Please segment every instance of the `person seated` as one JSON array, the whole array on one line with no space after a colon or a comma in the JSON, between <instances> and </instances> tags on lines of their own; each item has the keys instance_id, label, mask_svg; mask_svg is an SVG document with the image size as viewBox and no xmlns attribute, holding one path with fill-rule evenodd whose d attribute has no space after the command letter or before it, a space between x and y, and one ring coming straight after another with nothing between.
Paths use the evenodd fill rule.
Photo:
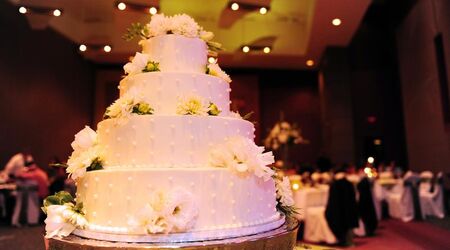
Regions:
<instances>
[{"instance_id":1,"label":"person seated","mask_svg":"<svg viewBox=\"0 0 450 250\"><path fill-rule=\"evenodd\" d=\"M20 173L25 167L25 163L27 162L31 162L33 161L33 157L29 154L25 152L21 152L16 154L15 154L8 162L4 168L0 173L0 183L5 183L10 181L14 179L18 173Z\"/></svg>"},{"instance_id":2,"label":"person seated","mask_svg":"<svg viewBox=\"0 0 450 250\"><path fill-rule=\"evenodd\" d=\"M49 182L48 178L47 173L43 170L33 161L27 161L29 162L25 162L25 168L21 169L21 171L16 174L16 178L23 180L28 180L36 182L38 186L38 195L40 200L43 201L44 198L48 196L49 192L48 188L49 186Z\"/></svg>"}]
</instances>

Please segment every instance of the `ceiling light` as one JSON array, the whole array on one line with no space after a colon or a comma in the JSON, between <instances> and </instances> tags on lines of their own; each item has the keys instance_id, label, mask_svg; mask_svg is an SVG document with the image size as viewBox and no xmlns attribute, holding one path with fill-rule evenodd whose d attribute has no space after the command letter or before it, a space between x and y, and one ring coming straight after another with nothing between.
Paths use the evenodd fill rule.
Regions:
<instances>
[{"instance_id":1,"label":"ceiling light","mask_svg":"<svg viewBox=\"0 0 450 250\"><path fill-rule=\"evenodd\" d=\"M107 45L105 45L104 48L103 48L106 53L112 52L110 51L112 50L111 46Z\"/></svg>"},{"instance_id":2,"label":"ceiling light","mask_svg":"<svg viewBox=\"0 0 450 250\"><path fill-rule=\"evenodd\" d=\"M55 9L53 12L53 16L58 17L61 15L61 11L59 9Z\"/></svg>"},{"instance_id":3,"label":"ceiling light","mask_svg":"<svg viewBox=\"0 0 450 250\"><path fill-rule=\"evenodd\" d=\"M267 13L267 8L263 7L261 7L259 11L261 15L262 14L263 15Z\"/></svg>"},{"instance_id":4,"label":"ceiling light","mask_svg":"<svg viewBox=\"0 0 450 250\"><path fill-rule=\"evenodd\" d=\"M248 53L250 50L251 49L247 46L244 46L242 49L242 50L244 53Z\"/></svg>"},{"instance_id":5,"label":"ceiling light","mask_svg":"<svg viewBox=\"0 0 450 250\"><path fill-rule=\"evenodd\" d=\"M149 12L151 15L155 15L157 12L157 8L153 7L150 7L149 10Z\"/></svg>"},{"instance_id":6,"label":"ceiling light","mask_svg":"<svg viewBox=\"0 0 450 250\"><path fill-rule=\"evenodd\" d=\"M310 59L306 61L306 65L310 67L312 67L314 65L314 61Z\"/></svg>"},{"instance_id":7,"label":"ceiling light","mask_svg":"<svg viewBox=\"0 0 450 250\"><path fill-rule=\"evenodd\" d=\"M231 9L234 11L238 10L239 8L239 4L238 3L234 3L231 5Z\"/></svg>"},{"instance_id":8,"label":"ceiling light","mask_svg":"<svg viewBox=\"0 0 450 250\"><path fill-rule=\"evenodd\" d=\"M79 47L79 50L83 52L87 50L87 46L83 44L82 43Z\"/></svg>"},{"instance_id":9,"label":"ceiling light","mask_svg":"<svg viewBox=\"0 0 450 250\"><path fill-rule=\"evenodd\" d=\"M22 6L22 7L19 8L19 12L22 14L28 13L27 12L27 8L26 8Z\"/></svg>"},{"instance_id":10,"label":"ceiling light","mask_svg":"<svg viewBox=\"0 0 450 250\"><path fill-rule=\"evenodd\" d=\"M266 54L271 52L271 48L269 47L264 47L263 52L266 53Z\"/></svg>"},{"instance_id":11,"label":"ceiling light","mask_svg":"<svg viewBox=\"0 0 450 250\"><path fill-rule=\"evenodd\" d=\"M375 159L373 158L375 157L370 156L369 158L368 156L367 162L371 164L373 164Z\"/></svg>"},{"instance_id":12,"label":"ceiling light","mask_svg":"<svg viewBox=\"0 0 450 250\"><path fill-rule=\"evenodd\" d=\"M217 59L213 57L209 57L208 60L209 63L212 64L216 63L217 61Z\"/></svg>"},{"instance_id":13,"label":"ceiling light","mask_svg":"<svg viewBox=\"0 0 450 250\"><path fill-rule=\"evenodd\" d=\"M341 25L342 21L341 23L341 19L337 18L336 18L332 20L332 24L335 26L337 26Z\"/></svg>"},{"instance_id":14,"label":"ceiling light","mask_svg":"<svg viewBox=\"0 0 450 250\"><path fill-rule=\"evenodd\" d=\"M120 2L117 6L118 9L121 10L125 10L126 8L126 4L122 2Z\"/></svg>"}]
</instances>

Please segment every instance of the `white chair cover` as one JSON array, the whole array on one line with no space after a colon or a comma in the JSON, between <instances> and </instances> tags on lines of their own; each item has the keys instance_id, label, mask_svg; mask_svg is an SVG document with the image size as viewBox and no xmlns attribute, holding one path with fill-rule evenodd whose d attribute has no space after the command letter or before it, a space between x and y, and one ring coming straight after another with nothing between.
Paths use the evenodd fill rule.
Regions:
<instances>
[{"instance_id":1,"label":"white chair cover","mask_svg":"<svg viewBox=\"0 0 450 250\"><path fill-rule=\"evenodd\" d=\"M31 181L27 180L28 181L21 181L17 183L16 202L12 218L11 224L15 226L19 226L20 216L22 209L26 209L27 221L28 224L36 224L39 222L40 208L38 193L38 185L35 181Z\"/></svg>"},{"instance_id":2,"label":"white chair cover","mask_svg":"<svg viewBox=\"0 0 450 250\"><path fill-rule=\"evenodd\" d=\"M308 242L313 242L317 243L321 242L325 242L328 244L334 244L338 242L336 238L329 227L327 221L325 217L325 206L318 206L316 207L310 207L306 209L305 214L304 240Z\"/></svg>"},{"instance_id":3,"label":"white chair cover","mask_svg":"<svg viewBox=\"0 0 450 250\"><path fill-rule=\"evenodd\" d=\"M434 183L428 182L424 182L420 184L419 192L421 212L424 219L427 215L431 216L435 216L439 218L444 218L445 215L444 210L443 187L442 182L438 180L444 177L441 171L437 176L437 181ZM431 192L432 185L434 185L434 190ZM422 178L422 173L421 176Z\"/></svg>"},{"instance_id":4,"label":"white chair cover","mask_svg":"<svg viewBox=\"0 0 450 250\"><path fill-rule=\"evenodd\" d=\"M387 201L389 209L389 215L393 218L400 219L405 222L408 222L414 219L414 207L412 194L411 187L407 185L403 185L408 182L412 182L416 180L417 176L411 173L406 175L401 183L393 187L391 192L387 193Z\"/></svg>"}]
</instances>

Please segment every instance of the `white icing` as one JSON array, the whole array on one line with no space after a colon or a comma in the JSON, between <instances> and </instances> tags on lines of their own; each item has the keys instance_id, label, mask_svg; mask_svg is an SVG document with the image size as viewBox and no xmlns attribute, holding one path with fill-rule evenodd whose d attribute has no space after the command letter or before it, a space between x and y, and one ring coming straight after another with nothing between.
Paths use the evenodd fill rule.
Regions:
<instances>
[{"instance_id":1,"label":"white icing","mask_svg":"<svg viewBox=\"0 0 450 250\"><path fill-rule=\"evenodd\" d=\"M176 35L163 35L161 36L157 36L141 42L143 49L143 53L148 54L151 61L159 62L159 68L161 72L180 72L201 73L205 73L207 62L207 47L205 42L198 38L192 38Z\"/></svg>"},{"instance_id":2,"label":"white icing","mask_svg":"<svg viewBox=\"0 0 450 250\"><path fill-rule=\"evenodd\" d=\"M105 150L104 158L106 163L103 168L108 168L116 166L153 167L174 167L172 166L184 167L207 166L209 160L208 158L209 146L218 144L223 142L225 138L236 135L236 128L240 130L244 136L253 139L253 124L247 121L235 118L204 116L182 116L178 115L168 116L146 115L132 115L127 123L123 124L117 124L112 118L101 122L98 131L98 141L99 145L109 145L108 150ZM122 139L120 142L114 139L120 136ZM133 141L139 146L133 148ZM211 126L211 130L206 130L206 126ZM135 130L129 128L136 126ZM105 132L109 129L109 133ZM191 140L192 136L195 140Z\"/></svg>"},{"instance_id":3,"label":"white icing","mask_svg":"<svg viewBox=\"0 0 450 250\"><path fill-rule=\"evenodd\" d=\"M83 203L85 211L96 211L95 215L91 212L86 213L86 218L90 224L102 227L116 227L127 228L129 223L125 214L135 214L144 206L149 198L149 182L154 189L168 190L174 186L186 187L192 194L199 207L199 215L192 231L210 230L213 226L217 228L228 228L239 227L243 225L256 225L277 219L279 214L271 208L277 204L273 195L266 192L271 189L271 193L275 193L275 187L272 179L266 182L256 177L244 178L223 168L200 168L190 169L186 168L154 169L120 169L89 171L79 182L88 183L87 189L84 185L79 185L79 201ZM108 232L108 229L90 229L97 231ZM204 178L214 173L217 178ZM251 192L252 196L247 196L243 190ZM251 209L252 213L247 213L244 208ZM226 183L234 183L234 186L224 185ZM127 181L128 177L132 177L133 181ZM108 183L116 183L111 187ZM196 183L194 188L191 184ZM96 177L100 181L95 181ZM269 208L268 204L273 204ZM96 197L97 193L101 194Z\"/></svg>"},{"instance_id":4,"label":"white icing","mask_svg":"<svg viewBox=\"0 0 450 250\"><path fill-rule=\"evenodd\" d=\"M155 109L155 113L160 114L176 114L176 109L179 103L180 99L194 95L202 97L205 101L209 101L215 104L221 111L220 116L229 116L229 104L230 96L228 90L229 84L217 77L204 74L176 73L160 72L147 72L126 77L120 84L120 95L122 96L131 88L136 88L138 92L143 94L150 101L150 105ZM206 88L206 82L211 82L210 86ZM177 80L182 82L179 85Z\"/></svg>"}]
</instances>

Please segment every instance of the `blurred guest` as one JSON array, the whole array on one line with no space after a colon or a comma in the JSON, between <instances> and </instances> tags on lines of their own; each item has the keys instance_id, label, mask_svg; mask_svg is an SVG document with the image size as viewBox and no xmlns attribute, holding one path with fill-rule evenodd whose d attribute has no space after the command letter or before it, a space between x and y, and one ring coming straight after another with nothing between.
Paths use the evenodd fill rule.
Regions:
<instances>
[{"instance_id":1,"label":"blurred guest","mask_svg":"<svg viewBox=\"0 0 450 250\"><path fill-rule=\"evenodd\" d=\"M16 174L16 177L23 180L28 180L36 182L38 186L38 194L40 199L43 200L47 195L48 197L49 189L48 191L49 183L47 173L38 166L37 165L34 161L29 161L25 162L25 167L21 171Z\"/></svg>"},{"instance_id":2,"label":"blurred guest","mask_svg":"<svg viewBox=\"0 0 450 250\"><path fill-rule=\"evenodd\" d=\"M364 177L357 185L357 189L359 194L358 206L358 210L364 225L365 232L366 236L372 236L377 228L378 222L372 195L372 190L370 182L368 178Z\"/></svg>"},{"instance_id":3,"label":"blurred guest","mask_svg":"<svg viewBox=\"0 0 450 250\"><path fill-rule=\"evenodd\" d=\"M20 152L22 153L18 153L12 157L11 158L8 162L4 168L0 173L0 183L3 182L7 182L17 176L17 174L23 171L25 167L25 163L28 162L32 162L33 158L30 154L25 152Z\"/></svg>"}]
</instances>

